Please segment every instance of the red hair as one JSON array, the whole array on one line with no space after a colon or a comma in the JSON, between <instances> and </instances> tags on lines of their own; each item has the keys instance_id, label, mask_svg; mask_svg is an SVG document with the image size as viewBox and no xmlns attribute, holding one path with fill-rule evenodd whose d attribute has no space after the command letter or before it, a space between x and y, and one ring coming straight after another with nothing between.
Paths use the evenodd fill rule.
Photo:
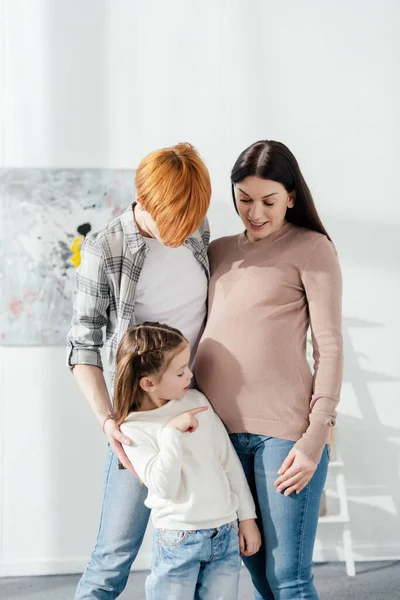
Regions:
<instances>
[{"instance_id":1,"label":"red hair","mask_svg":"<svg viewBox=\"0 0 400 600\"><path fill-rule=\"evenodd\" d=\"M135 179L138 201L154 220L156 224L163 242L174 247L180 246L188 236L198 229L206 214L209 207L211 195L211 186L209 173L207 168L194 147L187 143L182 143L174 146L156 151L145 157L141 162L137 170Z\"/></svg>"}]
</instances>

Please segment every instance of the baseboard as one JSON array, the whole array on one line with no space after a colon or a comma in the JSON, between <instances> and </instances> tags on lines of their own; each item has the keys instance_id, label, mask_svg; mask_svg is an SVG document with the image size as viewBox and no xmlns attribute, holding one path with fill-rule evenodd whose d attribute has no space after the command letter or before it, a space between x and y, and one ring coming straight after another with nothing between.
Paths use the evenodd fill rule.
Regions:
<instances>
[{"instance_id":1,"label":"baseboard","mask_svg":"<svg viewBox=\"0 0 400 600\"><path fill-rule=\"evenodd\" d=\"M33 561L5 562L0 565L0 577L11 577L34 576L75 574L82 573L86 567L87 563L87 558L74 559ZM400 544L376 548L378 547L371 545L354 545L354 557L356 561L364 562L375 561L391 561L400 560ZM314 555L314 562L340 562L344 561L343 549L340 545L334 546L325 546L322 548L316 548ZM148 570L151 562L150 553L141 552L132 567L132 571Z\"/></svg>"},{"instance_id":2,"label":"baseboard","mask_svg":"<svg viewBox=\"0 0 400 600\"><path fill-rule=\"evenodd\" d=\"M5 562L0 565L0 577L40 576L49 575L55 575L78 574L83 572L87 565L88 557L77 559L30 561L21 561ZM131 571L148 570L151 563L151 554L141 552L135 561Z\"/></svg>"},{"instance_id":3,"label":"baseboard","mask_svg":"<svg viewBox=\"0 0 400 600\"><path fill-rule=\"evenodd\" d=\"M376 545L368 544L358 544L353 546L354 560L359 562L382 561L391 561L400 560L400 544L387 545L378 547ZM343 546L339 544L335 545L328 545L324 544L323 547L318 547L318 541L313 556L314 563L323 562L344 562L344 553Z\"/></svg>"}]
</instances>

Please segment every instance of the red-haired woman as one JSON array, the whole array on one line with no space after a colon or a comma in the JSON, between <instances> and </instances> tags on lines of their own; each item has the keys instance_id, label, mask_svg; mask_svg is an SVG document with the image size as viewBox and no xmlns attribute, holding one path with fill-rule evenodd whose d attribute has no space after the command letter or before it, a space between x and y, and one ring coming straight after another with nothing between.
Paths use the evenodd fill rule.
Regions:
<instances>
[{"instance_id":1,"label":"red-haired woman","mask_svg":"<svg viewBox=\"0 0 400 600\"><path fill-rule=\"evenodd\" d=\"M108 438L110 447L105 470L105 488L102 513L97 541L88 566L78 586L75 599L110 600L117 597L125 587L131 565L142 543L150 512L144 503L148 490L130 473L133 469L121 445L131 441L122 434L114 419L112 402L104 380L100 349L103 344L103 328L105 326L111 384L114 385L116 348L129 327L147 321L160 321L181 330L195 353L204 324L209 273L207 254L209 231L206 215L210 202L211 188L208 170L196 151L190 144L180 144L149 154L139 165L135 177L137 197L128 210L98 233L88 235L82 248L82 261L77 274L77 292L71 329L68 338L68 364ZM118 469L119 461L126 469Z\"/></svg>"}]
</instances>

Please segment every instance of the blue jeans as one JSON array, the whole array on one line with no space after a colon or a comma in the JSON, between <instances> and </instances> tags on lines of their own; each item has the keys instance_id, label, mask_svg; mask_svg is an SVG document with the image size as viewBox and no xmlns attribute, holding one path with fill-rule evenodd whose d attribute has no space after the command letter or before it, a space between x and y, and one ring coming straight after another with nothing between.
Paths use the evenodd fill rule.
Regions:
<instances>
[{"instance_id":1,"label":"blue jeans","mask_svg":"<svg viewBox=\"0 0 400 600\"><path fill-rule=\"evenodd\" d=\"M105 487L100 525L96 544L88 565L78 585L74 600L113 600L118 597L125 587L129 574L131 566L141 546L148 522L150 511L144 504L147 494L147 488L143 485L128 471L118 469L118 460L109 447L105 471Z\"/></svg>"},{"instance_id":2,"label":"blue jeans","mask_svg":"<svg viewBox=\"0 0 400 600\"><path fill-rule=\"evenodd\" d=\"M186 531L159 529L154 530L153 545L153 556L152 571L146 581L146 600L237 600L241 561L239 549L239 540L237 523L233 522L214 529L204 529L196 531Z\"/></svg>"},{"instance_id":3,"label":"blue jeans","mask_svg":"<svg viewBox=\"0 0 400 600\"><path fill-rule=\"evenodd\" d=\"M256 600L318 600L318 595L313 582L312 565L312 558L323 488L325 483L329 458L328 447L325 447L321 460L310 482L298 495L294 493L286 497L282 493L278 494L273 483L278 476L277 472L295 442L248 433L230 434L231 440L238 454L257 505L258 523L263 536L263 544L261 549L255 556L242 558L251 575Z\"/></svg>"}]
</instances>

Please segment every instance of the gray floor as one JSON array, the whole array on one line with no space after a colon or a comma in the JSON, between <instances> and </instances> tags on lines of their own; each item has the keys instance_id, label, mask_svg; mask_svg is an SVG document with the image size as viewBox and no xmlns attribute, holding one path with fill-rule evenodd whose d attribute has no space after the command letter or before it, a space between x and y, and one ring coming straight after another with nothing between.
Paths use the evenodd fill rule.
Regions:
<instances>
[{"instance_id":1,"label":"gray floor","mask_svg":"<svg viewBox=\"0 0 400 600\"><path fill-rule=\"evenodd\" d=\"M320 596L320 600L400 600L400 561L394 562L370 562L357 564L357 576L353 578L348 578L345 573L343 564L329 563L316 565L314 569L316 583ZM62 576L14 578L0 579L0 600L72 600L79 575L74 575ZM123 600L144 600L144 582L147 572L136 572L131 574L126 590L119 598ZM241 578L239 600L253 600L250 581L247 573L244 569Z\"/></svg>"}]
</instances>

